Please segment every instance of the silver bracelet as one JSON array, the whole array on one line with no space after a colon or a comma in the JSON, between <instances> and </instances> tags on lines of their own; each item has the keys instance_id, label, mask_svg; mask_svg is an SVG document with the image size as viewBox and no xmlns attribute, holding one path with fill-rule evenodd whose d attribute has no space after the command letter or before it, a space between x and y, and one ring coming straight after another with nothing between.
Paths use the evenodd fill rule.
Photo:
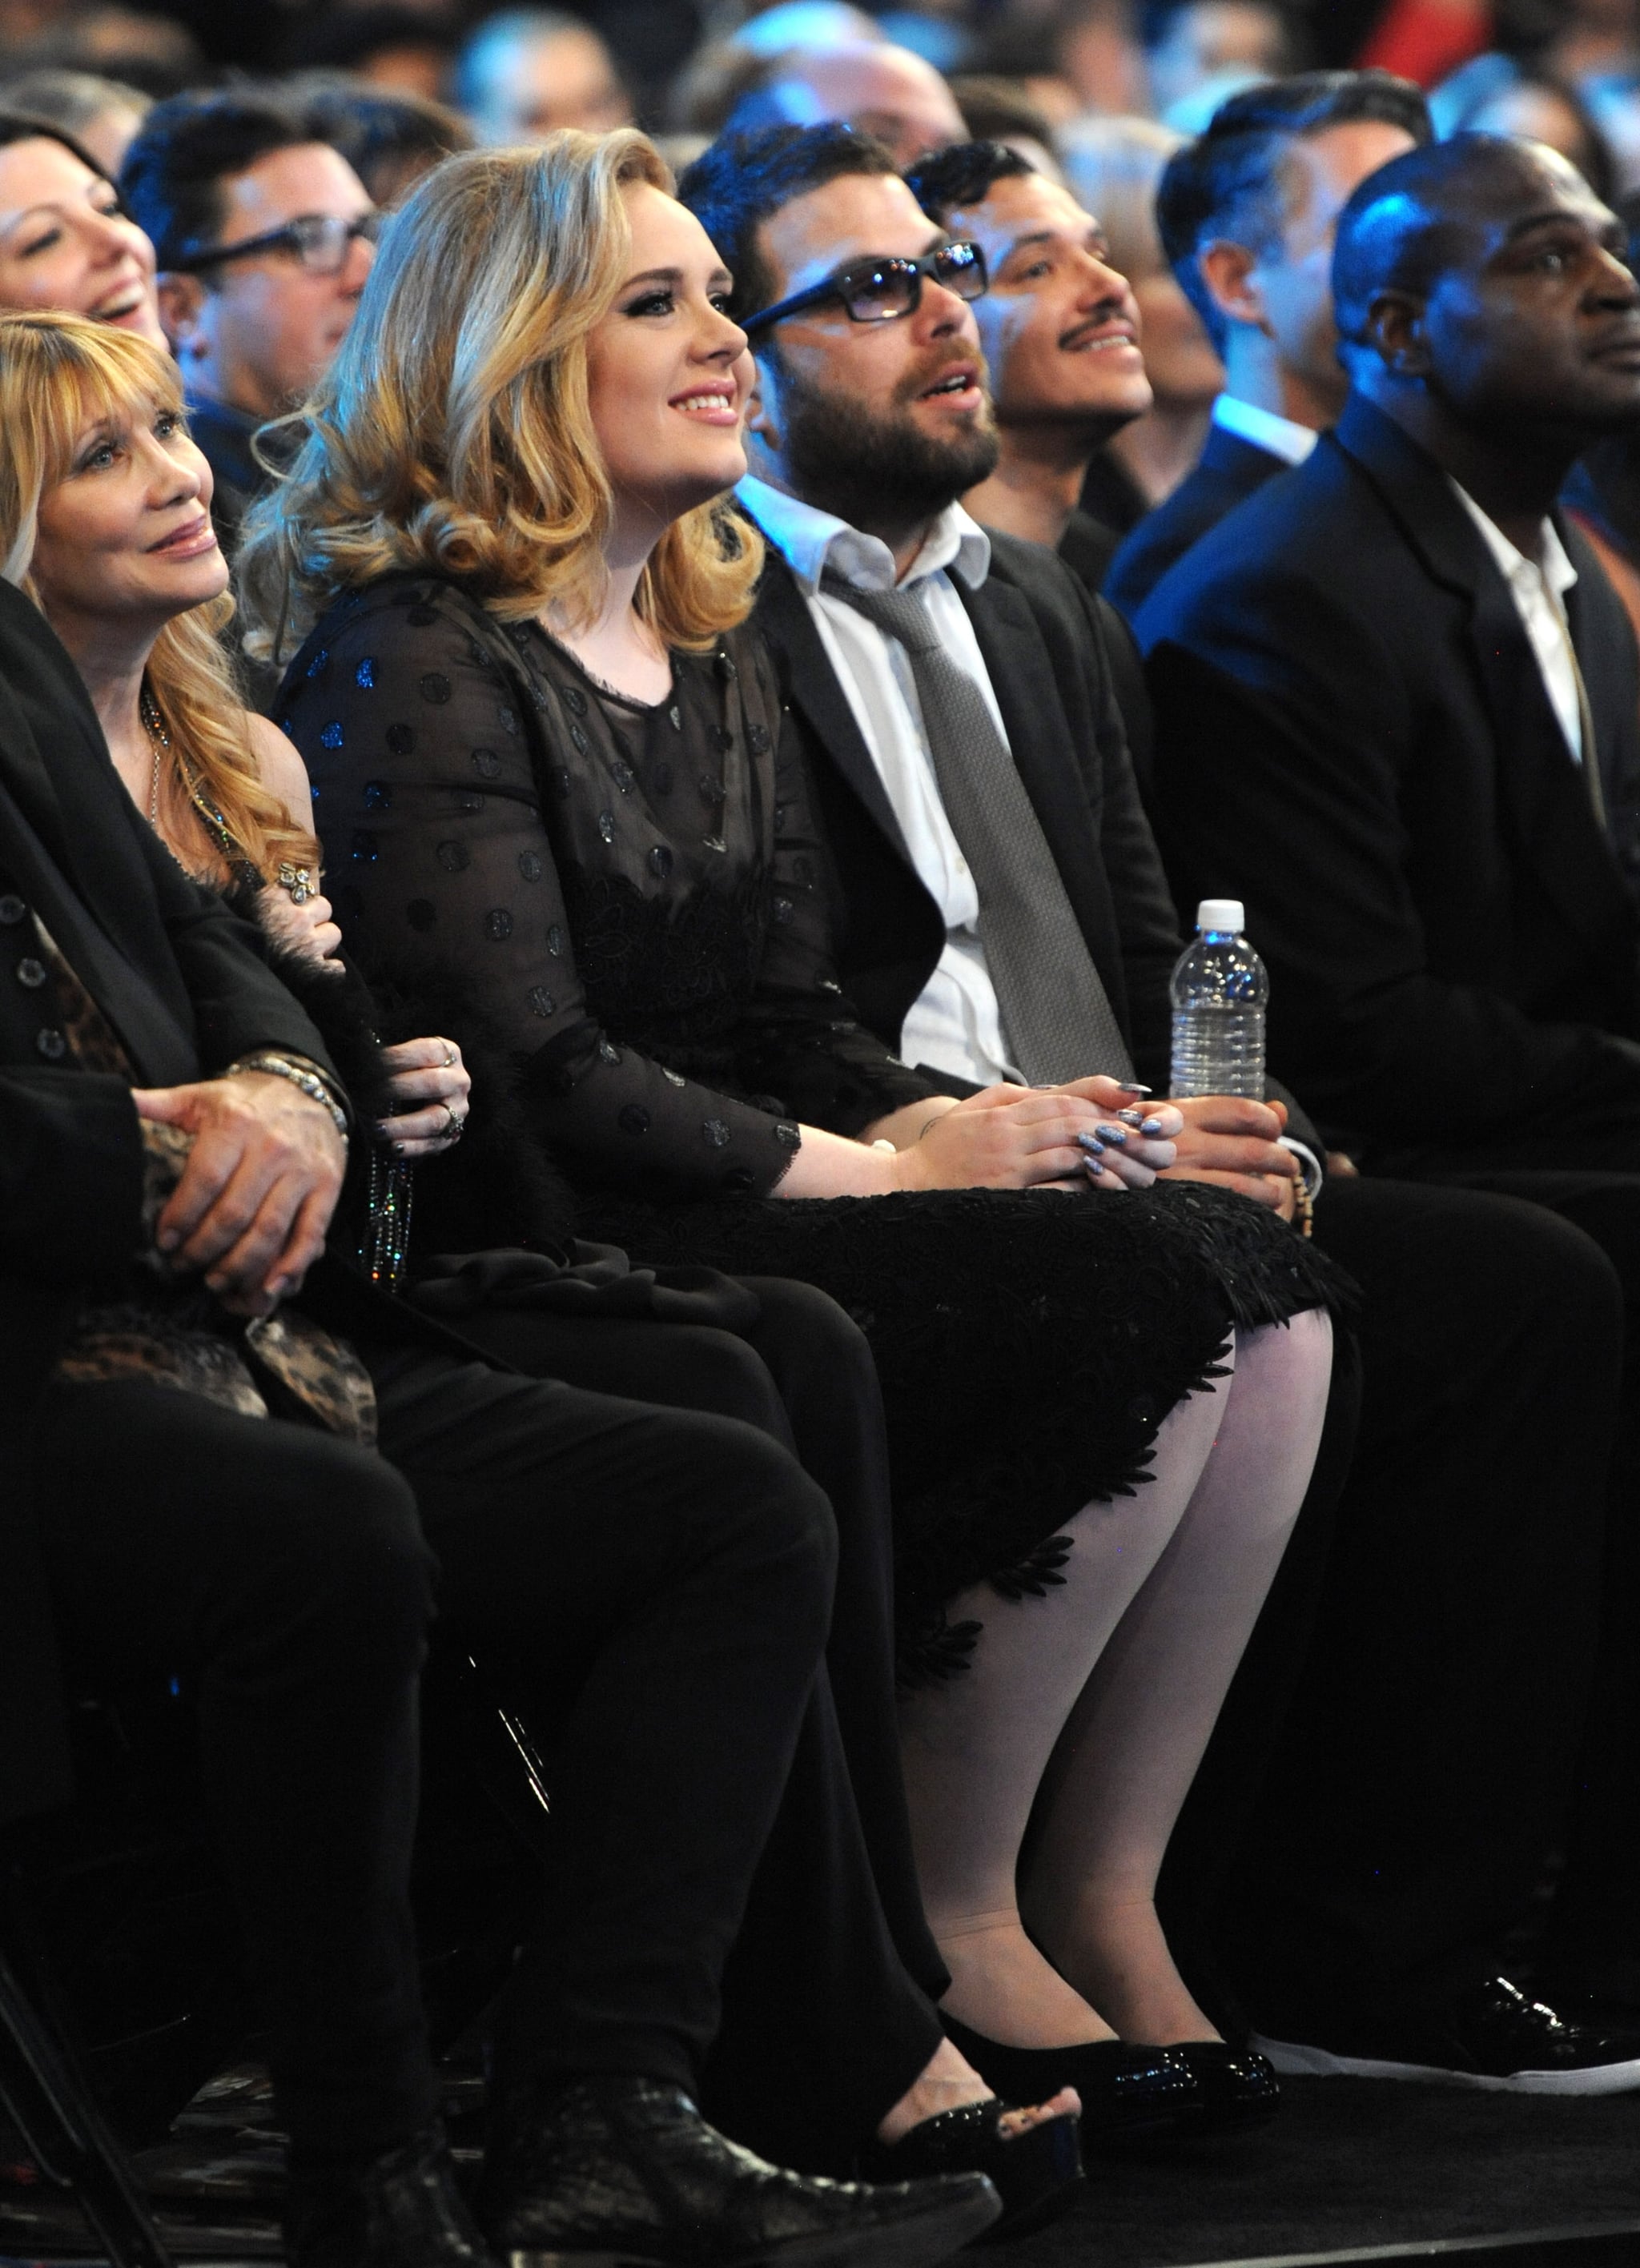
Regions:
<instances>
[{"instance_id":1,"label":"silver bracelet","mask_svg":"<svg viewBox=\"0 0 1640 2268\"><path fill-rule=\"evenodd\" d=\"M349 1123L344 1111L320 1072L275 1051L259 1051L237 1058L222 1075L227 1077L248 1073L263 1073L284 1079L321 1106L330 1116L345 1147L349 1140Z\"/></svg>"}]
</instances>

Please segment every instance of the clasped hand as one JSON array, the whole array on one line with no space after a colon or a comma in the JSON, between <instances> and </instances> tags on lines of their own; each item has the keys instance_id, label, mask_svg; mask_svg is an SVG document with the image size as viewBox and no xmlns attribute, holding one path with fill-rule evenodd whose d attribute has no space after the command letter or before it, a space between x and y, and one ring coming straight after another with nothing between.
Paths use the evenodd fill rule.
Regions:
<instances>
[{"instance_id":1,"label":"clasped hand","mask_svg":"<svg viewBox=\"0 0 1640 2268\"><path fill-rule=\"evenodd\" d=\"M249 1316L269 1314L282 1297L298 1288L320 1252L342 1187L345 1148L329 1112L290 1081L267 1073L247 1073L172 1088L133 1091L133 1100L141 1118L180 1128L194 1138L182 1174L155 1224L157 1246L178 1272L198 1273L230 1311Z\"/></svg>"},{"instance_id":2,"label":"clasped hand","mask_svg":"<svg viewBox=\"0 0 1640 2268\"><path fill-rule=\"evenodd\" d=\"M1299 1160L1278 1143L1289 1118L1286 1106L1279 1101L1263 1103L1232 1096L1186 1098L1176 1105L1183 1123L1169 1177L1211 1182L1228 1187L1291 1220L1301 1170Z\"/></svg>"},{"instance_id":3,"label":"clasped hand","mask_svg":"<svg viewBox=\"0 0 1640 2268\"><path fill-rule=\"evenodd\" d=\"M1141 1089L1100 1076L1048 1089L998 1084L935 1114L918 1138L898 1153L895 1182L905 1189L975 1187L1088 1186L1113 1191L1149 1186L1174 1160L1173 1138L1184 1123L1173 1105L1147 1103Z\"/></svg>"}]
</instances>

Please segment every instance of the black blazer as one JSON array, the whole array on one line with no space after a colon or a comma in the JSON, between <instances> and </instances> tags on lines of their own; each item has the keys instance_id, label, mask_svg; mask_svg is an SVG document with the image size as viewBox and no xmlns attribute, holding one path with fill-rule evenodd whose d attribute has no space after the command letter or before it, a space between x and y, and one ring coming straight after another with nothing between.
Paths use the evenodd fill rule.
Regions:
<instances>
[{"instance_id":1,"label":"black blazer","mask_svg":"<svg viewBox=\"0 0 1640 2268\"><path fill-rule=\"evenodd\" d=\"M1132 772L1098 617L1077 581L1048 549L991 530L992 574L977 592L951 578L973 623L1021 776L1053 850L1082 932L1143 1078L1165 1087L1171 1013L1168 984L1179 946L1171 901ZM879 777L794 578L772 548L753 621L776 650L789 708L803 732L831 855L842 987L871 1028L897 1051L905 1015L925 988L946 943L942 915L915 871Z\"/></svg>"},{"instance_id":2,"label":"black blazer","mask_svg":"<svg viewBox=\"0 0 1640 2268\"><path fill-rule=\"evenodd\" d=\"M1136 620L1156 715L1155 817L1179 895L1231 895L1247 901L1249 930L1272 969L1271 1046L1331 1130L1387 1164L1408 1141L1452 1149L1528 1139L1534 1117L1562 1129L1588 1114L1640 1112L1640 990L1635 886L1640 876L1640 745L1635 643L1622 608L1577 529L1560 530L1579 575L1568 609L1592 710L1610 838L1597 826L1585 778L1569 754L1504 579L1443 472L1391 419L1354 398L1333 437L1236 510L1164 579Z\"/></svg>"},{"instance_id":3,"label":"black blazer","mask_svg":"<svg viewBox=\"0 0 1640 2268\"><path fill-rule=\"evenodd\" d=\"M34 608L11 585L0 582L0 1448L7 1484L0 1493L0 1821L63 1799L69 1785L55 1660L27 1485L29 1415L87 1281L122 1272L138 1247L142 1185L139 1125L124 1082L78 1071L66 1057L48 990L37 982L34 911L120 1035L144 1082L173 1085L209 1074L257 1045L292 1048L330 1068L323 1043L307 1014L264 963L255 934L212 894L190 882L136 812L113 767L79 674Z\"/></svg>"},{"instance_id":4,"label":"black blazer","mask_svg":"<svg viewBox=\"0 0 1640 2268\"><path fill-rule=\"evenodd\" d=\"M1145 516L1124 539L1103 579L1104 594L1130 622L1160 580L1177 561L1234 508L1286 468L1282 459L1215 424L1211 427L1200 460L1175 491Z\"/></svg>"}]
</instances>

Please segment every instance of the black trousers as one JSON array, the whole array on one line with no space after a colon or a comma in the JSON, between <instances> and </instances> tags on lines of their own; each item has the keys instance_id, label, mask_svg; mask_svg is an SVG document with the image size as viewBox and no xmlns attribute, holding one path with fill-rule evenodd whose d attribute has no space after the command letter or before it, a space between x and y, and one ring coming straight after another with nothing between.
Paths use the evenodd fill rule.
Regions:
<instances>
[{"instance_id":1,"label":"black trousers","mask_svg":"<svg viewBox=\"0 0 1640 2268\"><path fill-rule=\"evenodd\" d=\"M1429 2006L1496 1966L1499 1939L1525 1917L1548 1852L1564 1826L1587 1710L1601 1590L1607 1472L1618 1394L1623 1304L1614 1270L1592 1238L1538 1206L1473 1192L1370 1179L1330 1182L1317 1207L1317 1239L1363 1285L1361 1426L1293 1693L1295 1612L1274 1592L1221 1719L1221 1733L1280 1719L1269 1774L1215 1914L1219 1953L1258 2027L1279 2036L1329 2040L1366 2021Z\"/></svg>"},{"instance_id":2,"label":"black trousers","mask_svg":"<svg viewBox=\"0 0 1640 2268\"><path fill-rule=\"evenodd\" d=\"M496 1374L475 1361L402 1348L366 1348L381 1408L380 1458L294 1424L240 1418L192 1396L143 1386L73 1387L48 1395L38 1427L39 1508L54 1609L71 1672L169 1666L196 1678L207 1792L258 1971L283 2114L299 2148L346 2153L388 2147L425 2119L433 2102L404 1889L416 1809L416 1697L431 1602L513 1683L550 1749L558 1849L534 1955L513 1993L511 2053L544 2077L591 2068L643 2071L692 2086L719 2026L720 1979L809 1712L828 1625L837 1545L825 1498L775 1443L744 1425Z\"/></svg>"},{"instance_id":3,"label":"black trousers","mask_svg":"<svg viewBox=\"0 0 1640 2268\"><path fill-rule=\"evenodd\" d=\"M860 2143L927 2063L941 2036L931 2006L949 1982L923 1917L898 1749L893 1664L893 1575L885 1436L875 1369L864 1335L825 1292L788 1279L749 1278L762 1313L744 1331L603 1316L589 1319L491 1306L463 1319L463 1331L488 1351L529 1374L738 1419L780 1440L825 1491L838 1523L838 1578L824 1669L802 1730L790 1780L724 1977L723 2021L703 2076L702 2103L723 2130L782 2162L829 2173L849 2171Z\"/></svg>"},{"instance_id":4,"label":"black trousers","mask_svg":"<svg viewBox=\"0 0 1640 2268\"><path fill-rule=\"evenodd\" d=\"M1625 1327L1619 1425L1613 1465L1603 1587L1604 1605L1586 1739L1577 1769L1577 1797L1567 1840L1567 1864L1552 1906L1543 1957L1548 1979L1599 1989L1620 1978L1625 1998L1640 1997L1640 1651L1635 1635L1640 1629L1640 1118L1626 1095L1571 1106L1565 1145L1577 1162L1562 1168L1543 1166L1544 1142L1498 1140L1455 1158L1437 1151L1410 1157L1406 1169L1472 1189L1493 1191L1546 1207L1592 1239L1607 1256L1622 1286Z\"/></svg>"}]
</instances>

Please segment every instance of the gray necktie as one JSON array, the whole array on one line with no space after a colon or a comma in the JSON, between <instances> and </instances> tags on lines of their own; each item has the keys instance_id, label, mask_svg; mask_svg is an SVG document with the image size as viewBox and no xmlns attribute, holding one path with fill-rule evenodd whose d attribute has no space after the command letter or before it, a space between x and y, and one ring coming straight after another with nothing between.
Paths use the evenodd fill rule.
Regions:
<instances>
[{"instance_id":1,"label":"gray necktie","mask_svg":"<svg viewBox=\"0 0 1640 2268\"><path fill-rule=\"evenodd\" d=\"M905 648L912 670L934 769L948 819L977 884L980 909L980 934L1013 1057L1031 1084L1054 1084L1097 1073L1128 1078L1133 1067L1127 1048L1028 793L979 687L943 650L927 608L912 590L869 591L828 574L826 593L845 600Z\"/></svg>"}]
</instances>

